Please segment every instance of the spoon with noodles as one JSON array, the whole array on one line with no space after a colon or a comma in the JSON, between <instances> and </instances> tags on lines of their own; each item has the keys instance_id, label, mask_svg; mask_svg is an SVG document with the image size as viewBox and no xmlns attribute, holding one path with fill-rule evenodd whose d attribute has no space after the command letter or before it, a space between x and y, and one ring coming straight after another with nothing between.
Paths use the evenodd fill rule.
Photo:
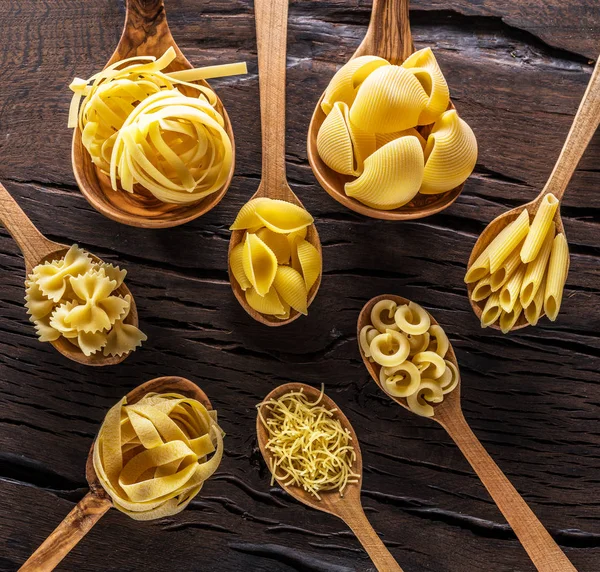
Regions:
<instances>
[{"instance_id":1,"label":"spoon with noodles","mask_svg":"<svg viewBox=\"0 0 600 572\"><path fill-rule=\"evenodd\" d=\"M460 374L456 357L452 345L448 343L448 349L444 358L454 366L458 378L456 387L450 392L444 395L440 403L430 403L434 411L431 418L442 426L457 445L484 485L513 530L537 569L544 572L567 571L577 571L508 479L488 454L467 423L462 412L460 400ZM410 304L410 300L394 295L382 295L374 298L365 304L359 316L357 324L357 339L360 339L360 332L366 326L371 325L371 312L377 303L384 300L392 300L398 306ZM375 382L391 399L410 411L406 398L392 396L383 388L380 379L380 366L366 358L359 344L359 348L364 364ZM440 326L434 317L429 314L431 325Z\"/></svg>"},{"instance_id":2,"label":"spoon with noodles","mask_svg":"<svg viewBox=\"0 0 600 572\"><path fill-rule=\"evenodd\" d=\"M4 186L0 184L0 220L16 242L24 256L26 276L30 275L33 269L38 265L63 258L70 249L67 245L54 242L46 238L35 226L8 192ZM123 361L131 352L125 353L120 356L104 356L102 352L97 352L87 356L76 346L71 343L61 335L57 340L50 342L57 351L71 360L84 365L99 366L115 365ZM122 297L130 296L130 310L125 323L138 327L138 314L134 299L125 283L122 283L114 292ZM104 261L90 253L87 253L94 262L99 263Z\"/></svg>"},{"instance_id":3,"label":"spoon with noodles","mask_svg":"<svg viewBox=\"0 0 600 572\"><path fill-rule=\"evenodd\" d=\"M272 472L275 460L268 446L270 438L269 431L262 420L269 421L269 402L283 397L291 392L300 392L308 398L311 403L319 402L325 409L334 412L332 419L339 421L341 428L348 433L355 456L347 483L341 494L339 488L318 491L319 499L303 488L288 483L274 472L273 477L284 490L298 501L314 509L334 515L343 520L354 533L379 571L386 572L401 571L401 569L370 524L363 510L360 497L362 482L362 457L357 436L349 421L333 400L323 393L308 385L300 383L288 383L280 386L269 393L259 407L259 414L257 418L257 429L258 445L267 465Z\"/></svg>"},{"instance_id":4,"label":"spoon with noodles","mask_svg":"<svg viewBox=\"0 0 600 572\"><path fill-rule=\"evenodd\" d=\"M316 178L327 193L337 201L352 210L369 217L387 220L408 220L426 217L446 209L458 198L464 186L464 182L450 191L436 195L417 195L410 203L393 210L382 210L368 206L346 194L343 186L353 178L333 171L323 162L317 150L317 136L326 116L321 106L324 93L315 107L309 128L307 145L309 162ZM378 56L387 60L392 64L399 65L415 51L410 28L409 13L409 0L373 0L371 18L365 37L353 55L351 60L361 56ZM447 109L455 109L451 101Z\"/></svg>"},{"instance_id":5,"label":"spoon with noodles","mask_svg":"<svg viewBox=\"0 0 600 572\"><path fill-rule=\"evenodd\" d=\"M94 441L88 456L86 466L86 476L90 489L86 495L23 565L20 569L21 572L47 572L54 569L88 532L113 504L110 497L102 486L94 467ZM179 394L197 401L209 411L213 408L205 393L191 381L180 377L160 377L144 383L131 391L126 396L127 404L134 404L138 402L149 393L164 394Z\"/></svg>"},{"instance_id":6,"label":"spoon with noodles","mask_svg":"<svg viewBox=\"0 0 600 572\"><path fill-rule=\"evenodd\" d=\"M218 204L227 192L233 175L235 163L235 147L233 131L227 113L217 95L216 109L223 117L225 130L231 142L233 156L228 176L219 190L196 202L181 204L173 204L162 202L138 184L134 193L113 190L110 178L97 169L82 142L82 134L79 127L75 127L72 144L72 163L75 177L82 193L94 208L109 218L121 223L144 228L166 228L186 223L208 212ZM171 47L177 56L163 72L182 72L181 80L187 81L184 71L194 69L177 46L168 25L163 0L126 0L126 20L120 41L106 67L128 58L139 56L153 56L158 59ZM194 79L193 82L209 88L208 83L202 79Z\"/></svg>"},{"instance_id":7,"label":"spoon with noodles","mask_svg":"<svg viewBox=\"0 0 600 572\"><path fill-rule=\"evenodd\" d=\"M600 68L597 62L558 159L545 186L536 198L499 216L489 223L479 237L473 249L467 265L467 279L474 278L467 283L470 303L477 317L481 319L486 300L477 301L473 300L473 293L479 278L476 274L475 262L496 237L522 214L526 209L531 220L544 201L558 202L553 220L557 234L565 234L560 212L560 204L572 176L592 137L600 124ZM515 330L525 327L529 324L523 311L510 330ZM490 325L496 329L501 329L497 322ZM542 306L538 317L542 317L545 312Z\"/></svg>"},{"instance_id":8,"label":"spoon with noodles","mask_svg":"<svg viewBox=\"0 0 600 572\"><path fill-rule=\"evenodd\" d=\"M259 78L262 140L262 177L258 189L251 199L263 197L285 201L304 208L302 204L290 187L286 178L285 149L285 91L288 0L255 0L255 9ZM282 326L295 320L302 314L292 308L288 319L282 319L259 313L249 306L244 291L233 277L230 267L231 284L234 294L245 311L256 320L268 326ZM318 252L320 258L322 251L319 237L315 224L308 226L306 239ZM231 251L244 239L244 230L234 230L231 235L229 247L229 259L231 259ZM321 282L321 271L308 292L308 306L314 300Z\"/></svg>"}]
</instances>

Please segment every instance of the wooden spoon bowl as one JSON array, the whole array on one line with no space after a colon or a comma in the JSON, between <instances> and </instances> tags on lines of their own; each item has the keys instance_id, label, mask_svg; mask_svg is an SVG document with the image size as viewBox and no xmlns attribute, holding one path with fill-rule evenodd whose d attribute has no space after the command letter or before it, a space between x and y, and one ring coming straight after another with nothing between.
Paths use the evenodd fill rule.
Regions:
<instances>
[{"instance_id":1,"label":"wooden spoon bowl","mask_svg":"<svg viewBox=\"0 0 600 572\"><path fill-rule=\"evenodd\" d=\"M383 210L370 207L345 194L344 185L355 178L334 171L323 162L317 150L317 135L326 116L321 107L324 93L316 105L309 127L307 143L308 158L314 174L320 184L331 197L351 210L372 218L387 220L409 220L423 218L437 213L447 208L458 198L464 187L464 183L449 191L436 195L427 195L417 194L411 202L395 210ZM374 55L387 59L391 64L399 65L415 51L410 28L409 15L409 0L374 0L370 22L366 35L351 59L366 55ZM447 109L455 109L451 101Z\"/></svg>"},{"instance_id":2,"label":"wooden spoon bowl","mask_svg":"<svg viewBox=\"0 0 600 572\"><path fill-rule=\"evenodd\" d=\"M335 417L350 434L356 457L352 470L356 474L360 475L357 483L348 484L342 497L336 490L318 492L322 500L319 500L301 487L288 485L274 475L278 483L287 493L300 502L316 510L322 511L340 518L350 527L372 559L378 570L387 572L402 571L368 521L363 510L360 497L362 482L362 456L357 436L349 420L331 398L323 394L321 402L326 408L335 412ZM322 392L308 385L300 383L288 383L280 386L271 391L264 399L264 404L273 399L277 399L290 392L301 391L313 401L317 400ZM272 456L266 445L269 439L268 431L258 415L256 425L258 445L268 467L272 467ZM260 410L265 420L269 418L268 405L263 405Z\"/></svg>"},{"instance_id":3,"label":"wooden spoon bowl","mask_svg":"<svg viewBox=\"0 0 600 572\"><path fill-rule=\"evenodd\" d=\"M106 512L113 506L111 499L102 486L94 469L93 462L94 441L90 449L86 464L86 477L90 490L24 564L19 570L23 572L48 572L54 569L77 544ZM212 409L210 401L204 392L192 382L184 378L174 376L157 378L144 383L129 392L126 397L128 403L135 403L148 393L178 393L197 400L208 409Z\"/></svg>"},{"instance_id":4,"label":"wooden spoon bowl","mask_svg":"<svg viewBox=\"0 0 600 572\"><path fill-rule=\"evenodd\" d=\"M463 415L460 399L460 370L451 342L445 358L456 366L459 377L459 383L453 391L445 395L442 403L432 404L435 413L431 419L440 424L457 445L480 479L494 501L510 525L539 572L577 572L574 567L505 475L489 455L469 426ZM363 326L371 324L370 313L375 304L383 299L391 299L399 305L408 304L410 300L396 295L382 295L369 300L360 312L357 323L357 341ZM365 356L359 344L359 350L364 364L374 381L382 389L379 378L380 366L371 362ZM392 396L383 390L385 394L406 409L410 410L405 399ZM439 325L430 313L431 324Z\"/></svg>"},{"instance_id":5,"label":"wooden spoon bowl","mask_svg":"<svg viewBox=\"0 0 600 572\"><path fill-rule=\"evenodd\" d=\"M63 258L69 249L67 245L51 241L42 234L25 214L5 188L0 183L0 220L17 243L23 254L25 263L26 276L29 276L33 269L39 264ZM104 356L100 350L94 354L87 356L76 346L61 336L58 340L50 342L57 351L69 359L83 365L98 366L116 365L126 359L131 352L126 353L120 356ZM121 296L131 295L131 307L125 323L138 327L138 315L134 297L124 282L115 292ZM103 262L100 258L88 252L94 262Z\"/></svg>"},{"instance_id":6,"label":"wooden spoon bowl","mask_svg":"<svg viewBox=\"0 0 600 572\"><path fill-rule=\"evenodd\" d=\"M233 151L233 159L228 178L220 189L197 202L183 205L170 204L160 201L140 185L136 185L134 194L121 190L114 191L111 186L109 177L99 171L93 163L89 154L83 145L79 126L74 130L72 146L72 163L75 177L82 193L93 207L107 217L121 223L144 228L165 228L184 224L208 212L221 201L228 189L233 175L235 163L235 142L230 120L220 100L217 98L216 109L223 117L227 134L231 140ZM162 56L169 47L174 47L177 57L164 72L178 71L194 67L184 56L173 39L167 22L164 4L164 0L126 0L126 20L120 41L107 66L124 59L136 56ZM201 80L196 83L210 88L207 82Z\"/></svg>"},{"instance_id":7,"label":"wooden spoon bowl","mask_svg":"<svg viewBox=\"0 0 600 572\"><path fill-rule=\"evenodd\" d=\"M286 178L285 153L285 93L287 28L288 0L255 0L255 9L258 56L262 142L262 179L256 192L252 198L264 197L286 201L304 208L301 202L291 189ZM257 312L247 304L244 292L235 279L229 264L229 276L234 295L247 313L259 322L272 327L282 326L291 323L302 314L291 308L289 318L284 320ZM322 248L316 227L313 223L308 229L307 239L318 251L322 259ZM244 239L245 230L232 231L230 239L229 252ZM308 306L314 300L321 282L321 273L308 294Z\"/></svg>"}]
</instances>

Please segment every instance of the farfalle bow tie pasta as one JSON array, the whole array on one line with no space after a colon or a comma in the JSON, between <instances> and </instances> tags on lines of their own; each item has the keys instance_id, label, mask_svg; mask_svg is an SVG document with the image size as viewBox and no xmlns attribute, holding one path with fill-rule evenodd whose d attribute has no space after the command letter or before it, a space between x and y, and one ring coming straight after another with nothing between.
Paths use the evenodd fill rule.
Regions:
<instances>
[{"instance_id":1,"label":"farfalle bow tie pasta","mask_svg":"<svg viewBox=\"0 0 600 572\"><path fill-rule=\"evenodd\" d=\"M375 56L360 56L350 61L334 75L324 95L321 105L326 117L317 135L317 150L324 163L334 171L354 178L345 184L345 194L375 209L392 210L407 204L419 193L426 195L439 194L452 190L464 182L473 170L477 157L477 143L472 130L449 105L449 89L430 47L413 53L401 66L392 65L385 59Z\"/></svg>"}]
</instances>

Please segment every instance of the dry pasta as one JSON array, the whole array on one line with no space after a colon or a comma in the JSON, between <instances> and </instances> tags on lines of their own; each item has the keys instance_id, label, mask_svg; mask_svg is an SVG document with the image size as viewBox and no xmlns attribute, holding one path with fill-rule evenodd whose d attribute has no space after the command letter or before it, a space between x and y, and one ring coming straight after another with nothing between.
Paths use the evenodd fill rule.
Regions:
<instances>
[{"instance_id":1,"label":"dry pasta","mask_svg":"<svg viewBox=\"0 0 600 572\"><path fill-rule=\"evenodd\" d=\"M551 252L545 289L544 300L544 310L549 319L553 321L556 320L561 305L564 286L568 272L569 260L569 255L568 246L564 233L559 233L554 239Z\"/></svg>"},{"instance_id":2,"label":"dry pasta","mask_svg":"<svg viewBox=\"0 0 600 572\"><path fill-rule=\"evenodd\" d=\"M530 230L521 249L521 258L524 263L532 262L538 254L550 229L555 213L558 207L559 201L553 194L550 193L544 196L532 221Z\"/></svg>"}]
</instances>

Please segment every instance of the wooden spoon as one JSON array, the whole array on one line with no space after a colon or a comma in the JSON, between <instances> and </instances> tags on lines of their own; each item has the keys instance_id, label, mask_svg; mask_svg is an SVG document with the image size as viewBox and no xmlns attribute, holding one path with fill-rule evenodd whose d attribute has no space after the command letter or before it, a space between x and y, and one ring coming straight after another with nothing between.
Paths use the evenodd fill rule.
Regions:
<instances>
[{"instance_id":1,"label":"wooden spoon","mask_svg":"<svg viewBox=\"0 0 600 572\"><path fill-rule=\"evenodd\" d=\"M443 401L438 404L430 404L436 409L432 419L442 426L457 445L488 491L494 501L510 525L536 567L540 572L577 571L508 479L488 454L465 420L460 403L460 379L458 386L451 392L445 395ZM363 308L359 316L357 326L357 339L363 326L371 324L370 313L375 304L384 299L392 300L399 305L409 304L409 300L396 295L381 295L370 300ZM380 366L369 361L358 346L365 366L378 386L382 389L379 378ZM453 363L460 375L458 363L451 343L445 358ZM406 399L392 396L386 393L389 397L405 408L409 410ZM431 325L439 324L430 313Z\"/></svg>"},{"instance_id":2,"label":"wooden spoon","mask_svg":"<svg viewBox=\"0 0 600 572\"><path fill-rule=\"evenodd\" d=\"M288 0L254 0L258 57L262 139L262 177L258 189L251 198L265 197L282 200L304 207L290 187L286 179L285 148L285 91ZM289 319L280 320L273 316L264 315L257 312L247 304L244 292L235 279L229 264L230 282L235 296L246 312L256 320L268 326L281 326L296 320L301 314L292 308ZM322 257L321 242L316 228L313 223L308 229L306 240L314 246ZM244 239L245 230L232 231L229 247L229 256L232 249ZM308 294L308 306L314 300L321 282L321 273Z\"/></svg>"},{"instance_id":3,"label":"wooden spoon","mask_svg":"<svg viewBox=\"0 0 600 572\"><path fill-rule=\"evenodd\" d=\"M221 189L195 203L180 205L163 203L138 184L133 194L120 190L114 191L111 186L109 177L101 173L92 162L89 154L82 143L80 128L75 128L72 145L72 164L76 180L83 195L94 208L112 220L133 226L148 228L165 228L184 224L208 212L218 204L227 192L233 176L235 161L235 145L233 132L227 113L219 99L216 108L224 118L225 128L233 146L233 158L229 176ZM124 59L136 56L162 56L169 47L173 47L178 57L164 71L169 72L189 69L193 67L184 56L173 39L167 22L164 4L164 0L126 0L126 20L120 41L107 66ZM199 84L209 87L205 81L198 81Z\"/></svg>"},{"instance_id":4,"label":"wooden spoon","mask_svg":"<svg viewBox=\"0 0 600 572\"><path fill-rule=\"evenodd\" d=\"M0 184L0 220L16 242L24 256L26 276L29 276L35 266L49 261L58 260L64 257L69 249L69 246L51 241L42 234L25 214L3 185ZM115 365L123 361L131 352L118 356L104 356L100 350L94 354L87 356L77 347L61 336L58 340L50 342L56 350L66 357L81 364L95 366ZM138 315L135 300L124 282L115 292L121 296L131 295L131 307L125 323L138 327ZM103 262L100 258L88 252L93 261L97 263Z\"/></svg>"},{"instance_id":5,"label":"wooden spoon","mask_svg":"<svg viewBox=\"0 0 600 572\"><path fill-rule=\"evenodd\" d=\"M96 474L93 463L94 442L89 451L86 466L86 478L91 489L84 497L23 565L20 569L21 572L47 572L53 570L90 530L112 505L110 497L104 490ZM127 394L127 403L135 403L148 393L179 393L197 400L210 410L212 406L207 396L200 388L190 381L181 377L160 377L144 383L134 389Z\"/></svg>"},{"instance_id":6,"label":"wooden spoon","mask_svg":"<svg viewBox=\"0 0 600 572\"><path fill-rule=\"evenodd\" d=\"M387 220L406 220L422 218L435 214L449 207L458 197L462 191L464 183L452 190L438 195L418 195L409 203L397 209L386 211L370 207L345 194L344 185L355 178L335 172L328 167L319 156L317 149L317 135L326 116L321 107L324 93L315 107L309 128L307 144L309 161L315 176L326 192L337 201L352 210L369 217ZM367 55L375 55L383 58L395 65L399 65L415 51L410 28L409 13L409 0L373 0L371 18L365 37L351 58ZM451 101L447 109L455 109Z\"/></svg>"},{"instance_id":7,"label":"wooden spoon","mask_svg":"<svg viewBox=\"0 0 600 572\"><path fill-rule=\"evenodd\" d=\"M383 543L369 522L362 507L360 498L362 483L362 456L357 436L350 422L333 400L324 394L321 401L329 410L335 410L335 416L350 433L356 456L355 464L352 468L353 472L360 475L358 483L348 484L342 498L338 491L326 491L320 492L321 500L317 499L302 488L295 486L289 486L275 476L279 485L289 494L297 500L310 507L336 516L341 519L348 525L364 548L379 571L392 572L402 570ZM314 401L319 397L320 391L308 385L300 383L288 383L280 386L270 392L265 399L265 403L272 399L277 399L289 392L301 390ZM271 453L267 450L266 445L269 439L268 433L260 418L257 416L257 434L259 447L268 467L272 465ZM268 408L262 409L263 417L268 418Z\"/></svg>"},{"instance_id":8,"label":"wooden spoon","mask_svg":"<svg viewBox=\"0 0 600 572\"><path fill-rule=\"evenodd\" d=\"M531 221L544 197L551 193L560 201L554 217L556 233L562 233L566 236L560 213L562 199L572 176L591 139L600 124L600 68L597 61L586 90L558 159L550 176L545 186L535 199L519 207L514 208L494 219L484 230L479 237L473 249L467 265L467 271L493 239L510 223L516 219L524 209L528 210ZM478 302L472 301L472 293L477 283L476 281L467 285L471 305L476 315L480 320L485 304L485 300ZM523 312L511 330L521 329L529 325ZM490 327L500 330L499 323L494 323ZM546 314L542 311L540 318Z\"/></svg>"}]
</instances>

